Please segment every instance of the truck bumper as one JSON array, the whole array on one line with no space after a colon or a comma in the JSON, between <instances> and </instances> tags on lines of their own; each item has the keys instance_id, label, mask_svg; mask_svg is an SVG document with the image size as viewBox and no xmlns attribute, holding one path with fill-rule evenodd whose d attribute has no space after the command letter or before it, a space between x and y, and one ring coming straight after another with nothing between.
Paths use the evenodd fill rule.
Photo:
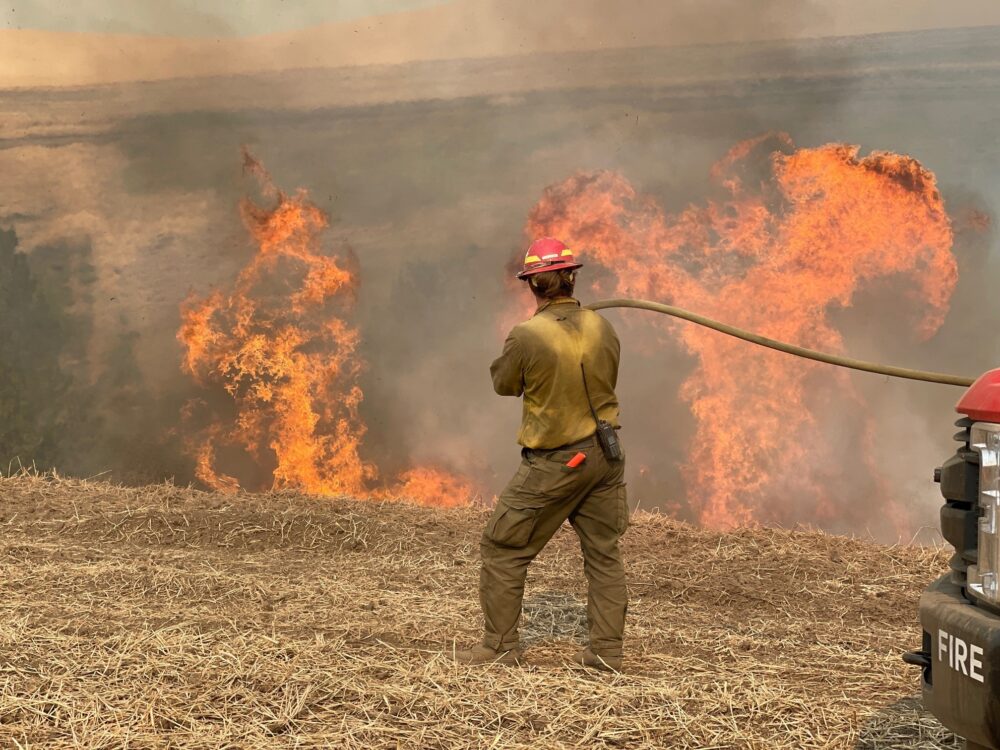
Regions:
<instances>
[{"instance_id":1,"label":"truck bumper","mask_svg":"<svg viewBox=\"0 0 1000 750\"><path fill-rule=\"evenodd\" d=\"M924 636L924 652L916 656L923 657L923 705L948 728L968 741L984 747L1000 749L1000 616L969 603L964 597L960 588L945 576L930 585L921 597L919 610Z\"/></svg>"}]
</instances>

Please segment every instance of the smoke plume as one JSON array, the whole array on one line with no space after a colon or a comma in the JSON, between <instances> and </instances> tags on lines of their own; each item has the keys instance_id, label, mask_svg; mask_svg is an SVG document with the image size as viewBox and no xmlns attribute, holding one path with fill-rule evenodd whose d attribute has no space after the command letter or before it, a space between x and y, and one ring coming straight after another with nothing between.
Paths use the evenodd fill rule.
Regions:
<instances>
[{"instance_id":1,"label":"smoke plume","mask_svg":"<svg viewBox=\"0 0 1000 750\"><path fill-rule=\"evenodd\" d=\"M235 415L237 405L220 380L201 384L183 370L182 302L228 295L260 251L238 207L258 190L242 172L239 147L248 143L289 196L301 186L330 224L317 238L316 255L333 258L348 245L356 255L357 300L342 318L357 333L357 418L365 427L358 458L380 471L364 492L405 484L406 472L429 465L478 483L487 499L503 487L519 458L514 442L519 406L492 394L487 371L510 322L503 313L531 306L524 289L510 284L505 266L525 247L524 223L546 191L578 173L616 173L668 217L721 200L710 170L734 145L765 131L787 131L804 153L834 142L859 145L858 161L879 150L910 156L934 175L954 231L958 281L936 333L926 340L912 334L923 308L908 295L931 281L878 275L857 287L851 306L833 305L824 321L840 340L816 340L860 357L974 375L996 363L1000 349L989 333L997 304L987 281L997 271L989 217L997 200L992 142L982 122L993 115L992 82L1000 51L990 30L853 39L638 48L630 44L696 42L712 23L698 4L641 4L659 23L610 50L593 49L629 33L613 4L594 5L578 19L544 15L536 27L497 24L483 50L552 43L551 51L501 59L459 59L394 66L303 71L74 89L24 89L0 98L0 226L16 232L6 235L0 281L17 291L5 311L4 389L7 418L0 459L129 481L200 482L189 444L197 420ZM895 526L836 509L850 496L878 502L891 495L910 529L933 523L940 500L927 476L949 452L951 409L957 393L947 389L808 370L800 379L816 440L828 448L810 480L832 486L831 512L755 516L779 524L812 521L833 529L898 538ZM702 362L683 329L642 323L631 314L608 312L624 343L621 390L632 502L698 521L705 498L690 495L689 456L701 436L688 382ZM787 35L816 20L816 7L775 3L753 12L731 2L720 31L748 40ZM265 439L259 463L219 446L220 471L250 490L272 485L276 459ZM682 267L696 275L739 276L748 258L721 251L710 258L684 257ZM585 299L615 289L615 270L591 255L579 287ZM769 158L778 145L740 175L747 194L770 182ZM672 289L651 284L645 295L668 300ZM493 19L500 5L483 4L482 19ZM199 398L209 405L203 411L184 409ZM674 21L655 14L670 5Z\"/></svg>"}]
</instances>

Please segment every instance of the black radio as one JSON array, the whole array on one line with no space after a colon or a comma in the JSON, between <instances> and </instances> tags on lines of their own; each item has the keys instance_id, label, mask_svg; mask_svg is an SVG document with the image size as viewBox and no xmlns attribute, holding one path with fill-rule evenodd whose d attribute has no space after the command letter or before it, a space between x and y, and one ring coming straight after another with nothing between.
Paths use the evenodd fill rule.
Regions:
<instances>
[{"instance_id":1,"label":"black radio","mask_svg":"<svg viewBox=\"0 0 1000 750\"><path fill-rule=\"evenodd\" d=\"M622 460L623 456L621 445L616 433L615 427L605 420L598 418L590 396L583 363L581 363L581 372L586 395L589 407L596 424L596 437L607 460L612 461Z\"/></svg>"}]
</instances>

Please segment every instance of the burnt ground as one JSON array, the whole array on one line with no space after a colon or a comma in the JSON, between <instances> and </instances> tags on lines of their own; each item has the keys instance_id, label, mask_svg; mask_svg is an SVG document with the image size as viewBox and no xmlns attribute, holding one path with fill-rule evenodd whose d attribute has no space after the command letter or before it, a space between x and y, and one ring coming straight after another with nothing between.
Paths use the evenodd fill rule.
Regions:
<instances>
[{"instance_id":1,"label":"burnt ground","mask_svg":"<svg viewBox=\"0 0 1000 750\"><path fill-rule=\"evenodd\" d=\"M25 475L0 480L0 745L39 747L497 747L954 748L957 742L918 706L918 675L899 658L919 640L916 609L920 590L946 566L945 550L883 546L806 530L748 530L725 534L699 530L653 514L637 513L626 543L631 592L625 674L595 675L566 664L584 633L582 561L572 531L562 531L534 565L529 579L523 627L530 667L470 669L450 664L447 652L477 637L477 540L486 510L428 510L401 504L321 500L286 494L222 496L165 485L128 489L100 483Z\"/></svg>"}]
</instances>

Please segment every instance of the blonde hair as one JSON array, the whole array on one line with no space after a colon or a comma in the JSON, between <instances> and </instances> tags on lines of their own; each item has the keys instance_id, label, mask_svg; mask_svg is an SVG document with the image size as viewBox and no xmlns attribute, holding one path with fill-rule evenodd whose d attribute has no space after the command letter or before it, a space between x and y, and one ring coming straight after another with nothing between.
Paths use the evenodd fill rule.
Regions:
<instances>
[{"instance_id":1,"label":"blonde hair","mask_svg":"<svg viewBox=\"0 0 1000 750\"><path fill-rule=\"evenodd\" d=\"M548 271L528 276L528 282L534 294L543 299L550 299L573 296L576 274L575 270L564 269L555 271Z\"/></svg>"}]
</instances>

